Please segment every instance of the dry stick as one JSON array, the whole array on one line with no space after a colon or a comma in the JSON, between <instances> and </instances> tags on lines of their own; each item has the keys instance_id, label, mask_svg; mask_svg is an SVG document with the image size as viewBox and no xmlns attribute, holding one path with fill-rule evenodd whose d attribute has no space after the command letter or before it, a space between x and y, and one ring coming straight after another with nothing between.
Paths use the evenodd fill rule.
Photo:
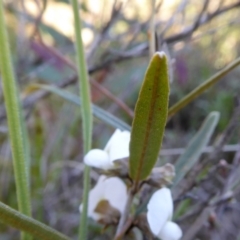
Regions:
<instances>
[{"instance_id":1,"label":"dry stick","mask_svg":"<svg viewBox=\"0 0 240 240\"><path fill-rule=\"evenodd\" d=\"M123 110L132 118L134 117L134 112L120 99L116 97L109 91L96 81L92 79L90 79L90 83L101 92L110 99Z\"/></svg>"},{"instance_id":2,"label":"dry stick","mask_svg":"<svg viewBox=\"0 0 240 240\"><path fill-rule=\"evenodd\" d=\"M35 20L35 24L31 34L30 33L30 38L33 38L36 34L40 35L39 26L42 20L42 18L44 14L47 7L47 5L48 1L46 0L41 1L43 2L42 10L41 8L40 10L40 6L38 6L38 7L40 11L36 19ZM37 5L40 5L38 4L37 3L36 1L36 4ZM24 6L24 3L23 4Z\"/></svg>"},{"instance_id":3,"label":"dry stick","mask_svg":"<svg viewBox=\"0 0 240 240\"><path fill-rule=\"evenodd\" d=\"M91 47L90 45L90 49L89 52L87 56L87 60L89 60L94 57L95 50L98 48L104 39L110 28L115 22L118 17L119 17L122 7L122 2L118 2L118 4L116 0L115 1L113 4L111 15L111 16L109 20L102 28L100 34L96 36L94 41L93 42Z\"/></svg>"},{"instance_id":4,"label":"dry stick","mask_svg":"<svg viewBox=\"0 0 240 240\"><path fill-rule=\"evenodd\" d=\"M171 28L174 23L175 18L177 17L179 12L181 12L185 9L186 5L190 2L187 0L182 0L177 9L173 12L172 16L163 27L163 29L160 34L159 38L162 39L163 39L163 37L167 31Z\"/></svg>"},{"instance_id":5,"label":"dry stick","mask_svg":"<svg viewBox=\"0 0 240 240\"><path fill-rule=\"evenodd\" d=\"M90 83L101 92L106 96L108 97L114 102L132 118L133 118L134 114L132 110L123 102L119 99L117 98L110 92L105 88L103 87L97 82L91 79L90 78ZM23 103L23 107L25 108L30 107L36 102L41 99L50 95L52 93L44 90L40 90L24 99ZM44 46L63 62L66 64L75 71L76 67L73 62L66 58L60 53L54 49L46 46ZM67 79L59 84L56 84L57 87L62 88L63 88L75 83L77 80L77 76L71 76L71 77ZM3 109L0 109L0 121L4 120L6 117L5 109L1 108ZM88 72L92 73L96 70L91 70Z\"/></svg>"},{"instance_id":6,"label":"dry stick","mask_svg":"<svg viewBox=\"0 0 240 240\"><path fill-rule=\"evenodd\" d=\"M163 42L165 42L168 44L173 43L177 41L179 41L190 36L201 26L207 23L213 19L214 18L235 8L236 8L240 7L240 1L229 6L216 11L210 14L208 14L206 18L201 18L198 23L197 25L195 21L192 26L185 29L181 32L165 38L164 37ZM89 69L89 73L92 73L100 70L106 67L108 67L112 64L115 63L140 56L146 55L148 48L148 43L141 43L135 47L129 50L128 49L128 53L121 53L119 55L107 60L100 65L97 65ZM137 49L138 49L141 48L141 51L133 51ZM127 54L130 52L132 52L131 54Z\"/></svg>"},{"instance_id":7,"label":"dry stick","mask_svg":"<svg viewBox=\"0 0 240 240\"><path fill-rule=\"evenodd\" d=\"M221 9L217 9L214 13L208 14L206 18L201 21L200 21L199 25L195 29L192 27L186 29L181 32L168 37L164 39L163 38L163 42L170 43L172 43L183 39L190 36L195 31L201 26L205 24L214 18L235 8L236 8L240 7L240 1ZM120 62L129 59L134 58L145 55L148 48L148 44L146 43L140 43L138 46L128 51L132 54L122 54L119 56L115 56L114 58L106 60L106 61L99 65L94 66L89 69L89 74L91 74L107 67L108 67L114 63ZM49 95L50 95L50 93L46 91L40 91L35 94L34 94L23 101L23 107L29 107L33 106L34 103L43 98ZM57 84L57 86L63 88L76 82L76 76L74 76L66 80L59 84ZM6 117L6 113L4 108L0 109L0 121L4 120ZM138 51L133 51L136 50Z\"/></svg>"},{"instance_id":8,"label":"dry stick","mask_svg":"<svg viewBox=\"0 0 240 240\"><path fill-rule=\"evenodd\" d=\"M122 238L131 226L133 224L134 218L135 217L130 217L125 221L127 222L123 225L122 229L116 237L115 239L118 240L122 239Z\"/></svg>"},{"instance_id":9,"label":"dry stick","mask_svg":"<svg viewBox=\"0 0 240 240\"><path fill-rule=\"evenodd\" d=\"M205 11L206 13L208 6L210 2L209 0L205 0L205 3L204 1L203 6L198 16L193 25L193 29L199 28L197 27L200 25L202 18L202 17Z\"/></svg>"},{"instance_id":10,"label":"dry stick","mask_svg":"<svg viewBox=\"0 0 240 240\"><path fill-rule=\"evenodd\" d=\"M187 229L182 239L183 240L189 240L194 239L194 237L199 231L202 227L202 225L206 222L207 218L209 215L210 211L214 210L215 206L224 199L222 197L213 202L210 201L214 199L214 198L218 196L218 190L213 186L215 190L214 192L209 192L207 193L208 195L207 199L200 203L200 204L195 210L190 213L186 214L181 220L188 218L190 218L194 215L198 216L197 217L191 226L191 228ZM214 167L209 175L210 176L203 181L201 182L203 183L207 181L209 182L211 177L212 178L215 177L215 174L214 174L217 169L217 167Z\"/></svg>"},{"instance_id":11,"label":"dry stick","mask_svg":"<svg viewBox=\"0 0 240 240\"><path fill-rule=\"evenodd\" d=\"M195 185L196 174L197 175L198 175L200 171L208 165L211 164L215 164L219 161L220 155L226 142L230 141L229 140L232 136L236 129L238 125L238 121L240 113L240 107L237 107L234 112L227 126L223 132L221 137L219 141L215 143L215 147L214 145L209 157L205 158L200 164L194 167L193 168L190 173L189 176L188 180L185 185L181 188L179 188L177 192L175 192L174 198L175 200L185 194L192 189Z\"/></svg>"},{"instance_id":12,"label":"dry stick","mask_svg":"<svg viewBox=\"0 0 240 240\"><path fill-rule=\"evenodd\" d=\"M169 44L183 39L192 35L194 31L195 31L201 26L207 23L213 19L214 18L235 8L236 8L240 7L240 1L221 9L217 9L215 12L208 14L205 18L201 18L198 25L195 21L194 24L190 27L188 27L181 32L165 38L164 37L163 41ZM126 54L119 56L115 56L114 58L107 60L101 64L93 67L89 69L89 74L100 70L107 67L112 64L121 61L135 57L140 56L145 55L148 48L148 43L145 43L140 54L134 55L130 55ZM142 46L143 43L138 44ZM117 8L116 13L118 10ZM105 27L108 28L108 26Z\"/></svg>"},{"instance_id":13,"label":"dry stick","mask_svg":"<svg viewBox=\"0 0 240 240\"><path fill-rule=\"evenodd\" d=\"M231 26L231 27L235 25L237 25L238 27L239 23L238 20L234 19L235 20L232 20L226 23L224 23L219 26L210 28L206 30L204 30L200 33L196 34L196 36L192 36L191 38L191 42L197 41L202 39L206 36L209 35L209 36L214 34L220 31L221 30L228 28Z\"/></svg>"},{"instance_id":14,"label":"dry stick","mask_svg":"<svg viewBox=\"0 0 240 240\"><path fill-rule=\"evenodd\" d=\"M135 194L138 193L138 192L141 187L143 183L142 181L139 185L139 183L135 181L130 189L129 189L127 202L123 213L121 216L114 239L114 240L118 240L122 239L122 238L126 232L132 224L135 218L135 216L131 217L129 217L129 212L130 214L131 207Z\"/></svg>"},{"instance_id":15,"label":"dry stick","mask_svg":"<svg viewBox=\"0 0 240 240\"><path fill-rule=\"evenodd\" d=\"M191 223L191 227L188 228L182 239L183 240L190 240L194 239L194 237L198 231L202 228L202 225L206 220L209 215L209 214L213 207L209 206L208 206L204 208L204 209L197 219L196 219L192 225Z\"/></svg>"},{"instance_id":16,"label":"dry stick","mask_svg":"<svg viewBox=\"0 0 240 240\"><path fill-rule=\"evenodd\" d=\"M230 173L226 183L223 187L221 194L218 193L214 202L211 203L210 200L215 198L211 195L208 199L207 204L204 208L204 210L200 216L195 221L192 228L188 230L184 236L183 240L188 240L193 238L197 233L206 219L206 214L205 216L204 213L206 210L211 208L225 200L226 197L227 199L232 196L231 195L227 196L225 195L226 193L229 189L231 183L232 177L232 173L236 173L235 172L234 168ZM214 162L219 158L215 156L218 155L221 150L221 148L226 141L231 137L234 131L238 125L238 120L240 112L240 108L238 107L236 111L234 113L228 125L223 134L223 136L218 143L216 147L216 152L212 155L211 162ZM195 212L185 216L184 218L188 217L197 212ZM200 182L209 181L209 175L205 180ZM210 160L206 161L204 162L210 162L208 161ZM203 214L205 217L203 219ZM214 172L210 173L213 174Z\"/></svg>"},{"instance_id":17,"label":"dry stick","mask_svg":"<svg viewBox=\"0 0 240 240\"><path fill-rule=\"evenodd\" d=\"M234 181L236 181L237 176L239 179L240 162L240 146L237 152L236 152L233 160L232 167L231 171L226 181L222 194L223 194L230 190L234 187Z\"/></svg>"},{"instance_id":18,"label":"dry stick","mask_svg":"<svg viewBox=\"0 0 240 240\"><path fill-rule=\"evenodd\" d=\"M212 13L207 15L206 18L201 18L198 25L194 23L192 26L188 27L181 32L177 34L170 36L164 39L164 41L168 43L172 43L180 40L187 37L191 36L193 33L195 31L201 26L212 20L214 18L218 16L235 8L236 8L240 7L240 1L239 1L235 3L219 10L219 9Z\"/></svg>"},{"instance_id":19,"label":"dry stick","mask_svg":"<svg viewBox=\"0 0 240 240\"><path fill-rule=\"evenodd\" d=\"M234 181L238 175L239 174L240 166L239 167L240 161L240 147L239 145L237 152L236 152L232 162L232 168L227 179L226 178L224 189L223 187L222 195L227 192L227 191L232 190ZM226 133L229 133L223 136L221 140L225 142L234 134L232 133L236 133L236 131L239 126L240 110L240 106L238 106L236 110L235 110L231 120L226 129Z\"/></svg>"},{"instance_id":20,"label":"dry stick","mask_svg":"<svg viewBox=\"0 0 240 240\"><path fill-rule=\"evenodd\" d=\"M210 212L214 210L216 206L221 204L225 202L229 202L229 200L233 197L233 193L230 192L230 193L226 195L224 194L220 194L219 196L219 191L215 191L214 195L213 193L212 195L211 192L208 198L202 206L204 208L199 208L199 211L197 212L196 213L198 217L196 219L189 229L188 229L184 235L182 240L189 240L194 239L195 235L199 232L202 227L202 225L206 222ZM206 181L209 181L209 179L207 180L206 178ZM225 187L223 186L222 186L223 188Z\"/></svg>"}]
</instances>

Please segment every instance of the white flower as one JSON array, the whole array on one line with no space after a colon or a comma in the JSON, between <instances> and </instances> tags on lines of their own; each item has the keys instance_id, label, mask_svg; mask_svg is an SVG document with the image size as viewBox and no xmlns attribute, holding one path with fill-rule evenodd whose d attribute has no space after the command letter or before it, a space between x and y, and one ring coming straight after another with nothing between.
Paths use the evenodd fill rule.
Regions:
<instances>
[{"instance_id":1,"label":"white flower","mask_svg":"<svg viewBox=\"0 0 240 240\"><path fill-rule=\"evenodd\" d=\"M148 211L147 214L147 219L151 230L153 234L163 240L179 240L182 236L182 231L179 226L175 223L171 221L173 213L173 202L170 190L167 188L163 188L161 189L156 191L152 196L149 202L147 207Z\"/></svg>"},{"instance_id":2,"label":"white flower","mask_svg":"<svg viewBox=\"0 0 240 240\"><path fill-rule=\"evenodd\" d=\"M95 211L96 208L99 202L103 200L107 200L111 206L112 207L116 209L122 214L124 210L127 199L127 188L123 181L120 179L116 177L111 177L109 178L103 175L102 174L99 178L97 183L94 188L90 190L89 194L88 209L88 216L92 218L96 221L97 221L104 217L103 215L96 212ZM82 203L79 208L81 212L82 210Z\"/></svg>"},{"instance_id":3,"label":"white flower","mask_svg":"<svg viewBox=\"0 0 240 240\"><path fill-rule=\"evenodd\" d=\"M130 156L129 155L129 154L130 132L126 131L122 131L118 129L116 129L116 130L112 136L109 140L104 149L105 150L97 149L93 149L88 152L85 156L84 159L84 163L87 165L105 170L111 169L114 168L114 161L123 158Z\"/></svg>"}]
</instances>

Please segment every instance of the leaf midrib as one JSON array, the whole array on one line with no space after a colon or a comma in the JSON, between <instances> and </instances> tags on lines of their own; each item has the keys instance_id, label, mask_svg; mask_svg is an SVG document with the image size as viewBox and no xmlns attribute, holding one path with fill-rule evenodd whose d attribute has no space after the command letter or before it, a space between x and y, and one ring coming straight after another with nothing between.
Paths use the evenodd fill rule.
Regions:
<instances>
[{"instance_id":1,"label":"leaf midrib","mask_svg":"<svg viewBox=\"0 0 240 240\"><path fill-rule=\"evenodd\" d=\"M141 153L139 164L137 169L136 182L138 182L142 171L143 164L143 160L146 154L146 150L148 145L150 132L151 127L153 120L154 111L156 103L157 103L156 98L158 90L158 83L160 82L158 79L159 72L160 68L160 66L159 66L155 68L157 69L156 70L154 74L154 78L153 87L152 85L153 90L151 99L149 116L148 116L146 132L144 140L143 149Z\"/></svg>"}]
</instances>

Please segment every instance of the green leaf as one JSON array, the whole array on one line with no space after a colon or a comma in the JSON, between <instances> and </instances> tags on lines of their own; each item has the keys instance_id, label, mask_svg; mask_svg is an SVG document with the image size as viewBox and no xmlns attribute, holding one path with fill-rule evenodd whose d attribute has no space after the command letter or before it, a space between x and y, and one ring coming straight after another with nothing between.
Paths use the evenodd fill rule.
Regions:
<instances>
[{"instance_id":1,"label":"green leaf","mask_svg":"<svg viewBox=\"0 0 240 240\"><path fill-rule=\"evenodd\" d=\"M30 234L35 238L33 239L48 240L70 240L70 238L51 228L44 224L17 211L13 209L1 202L0 203L0 221L3 223L20 230L26 232Z\"/></svg>"},{"instance_id":2,"label":"green leaf","mask_svg":"<svg viewBox=\"0 0 240 240\"><path fill-rule=\"evenodd\" d=\"M29 175L29 165L30 157L28 144L27 133L25 124L23 120L22 112L17 83L15 79L14 73L11 61L11 57L8 37L6 29L6 25L4 17L3 2L2 0L0 3L0 44L1 48L0 59L0 68L2 79L3 90L5 105L6 109L10 140L13 159L14 175L16 186L18 208L20 212L25 214L29 216L31 215L31 207ZM21 235L21 239L27 240L31 239L29 235L22 233Z\"/></svg>"},{"instance_id":3,"label":"green leaf","mask_svg":"<svg viewBox=\"0 0 240 240\"><path fill-rule=\"evenodd\" d=\"M211 112L205 120L199 130L190 142L185 151L179 158L176 162L175 168L176 174L176 176L174 180L174 186L178 184L184 177L192 167L196 164L200 157L200 156L204 149L207 145L212 135L219 120L220 115L219 112Z\"/></svg>"},{"instance_id":4,"label":"green leaf","mask_svg":"<svg viewBox=\"0 0 240 240\"><path fill-rule=\"evenodd\" d=\"M130 176L137 182L146 178L150 173L157 159L161 145L166 123L168 110L169 90L169 84L167 63L167 59L164 53L156 53L153 57L147 70L143 84L141 89L139 95L135 110L135 116L133 122L130 145Z\"/></svg>"},{"instance_id":5,"label":"green leaf","mask_svg":"<svg viewBox=\"0 0 240 240\"><path fill-rule=\"evenodd\" d=\"M104 110L99 107L95 106L97 105L92 104L92 107L93 115L100 120L115 128L120 128L118 129L130 131L131 129L131 127L127 124L121 120ZM35 85L31 85L31 88L43 89L51 92L79 106L81 106L81 101L78 96L75 95L65 90L59 88L55 86L39 84L33 84Z\"/></svg>"}]
</instances>

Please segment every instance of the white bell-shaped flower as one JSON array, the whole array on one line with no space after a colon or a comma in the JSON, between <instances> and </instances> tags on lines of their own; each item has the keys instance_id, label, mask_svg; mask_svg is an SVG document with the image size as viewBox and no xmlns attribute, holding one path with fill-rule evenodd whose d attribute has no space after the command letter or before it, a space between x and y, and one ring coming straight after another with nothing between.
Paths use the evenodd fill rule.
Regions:
<instances>
[{"instance_id":1,"label":"white bell-shaped flower","mask_svg":"<svg viewBox=\"0 0 240 240\"><path fill-rule=\"evenodd\" d=\"M88 216L96 221L100 220L104 217L103 215L95 211L99 203L104 200L108 201L111 207L112 207L119 211L120 214L122 214L124 210L127 199L127 188L123 181L120 178L116 177L111 177L109 178L103 175L102 174L99 178L97 183L94 188L90 190L89 194L88 209ZM82 210L82 203L79 208L81 212Z\"/></svg>"},{"instance_id":2,"label":"white bell-shaped flower","mask_svg":"<svg viewBox=\"0 0 240 240\"><path fill-rule=\"evenodd\" d=\"M88 152L85 156L84 159L84 163L89 166L99 168L105 170L111 169L114 168L114 161L119 159L128 157L129 155L130 132L126 131L122 131L118 129L116 129L116 130L109 140L104 149L105 150L97 149L93 149Z\"/></svg>"},{"instance_id":3,"label":"white bell-shaped flower","mask_svg":"<svg viewBox=\"0 0 240 240\"><path fill-rule=\"evenodd\" d=\"M148 209L147 216L148 223L153 234L163 240L179 240L182 236L182 231L179 226L175 223L171 221L173 213L173 202L170 190L167 188L163 188L161 189L156 191L152 196L148 204L147 209Z\"/></svg>"}]
</instances>

